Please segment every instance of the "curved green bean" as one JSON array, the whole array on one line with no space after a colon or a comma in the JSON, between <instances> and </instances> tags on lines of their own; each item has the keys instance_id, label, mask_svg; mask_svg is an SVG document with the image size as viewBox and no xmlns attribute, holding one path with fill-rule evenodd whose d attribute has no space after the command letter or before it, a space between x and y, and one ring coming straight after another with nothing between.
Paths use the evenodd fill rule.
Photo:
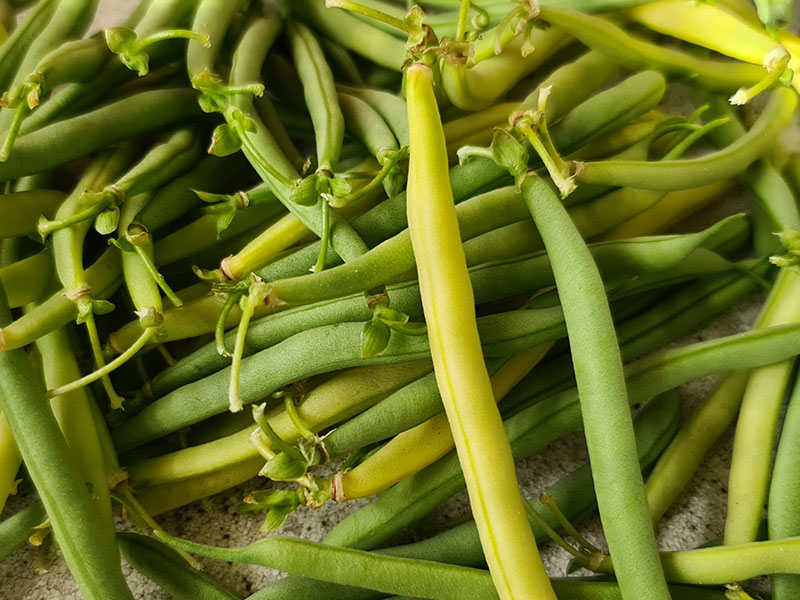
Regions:
<instances>
[{"instance_id":1,"label":"curved green bean","mask_svg":"<svg viewBox=\"0 0 800 600\"><path fill-rule=\"evenodd\" d=\"M0 164L0 181L6 181L45 171L125 140L153 131L177 121L195 116L198 112L196 101L196 91L184 89L163 89L138 93L88 113L58 122L23 136L17 140L14 152L6 163Z\"/></svg>"},{"instance_id":2,"label":"curved green bean","mask_svg":"<svg viewBox=\"0 0 800 600\"><path fill-rule=\"evenodd\" d=\"M727 179L738 174L773 147L775 138L787 124L797 104L797 96L793 90L782 88L773 92L767 105L748 133L722 150L698 158L655 162L639 161L605 161L576 163L575 181L579 183L609 185L655 190L691 189Z\"/></svg>"}]
</instances>

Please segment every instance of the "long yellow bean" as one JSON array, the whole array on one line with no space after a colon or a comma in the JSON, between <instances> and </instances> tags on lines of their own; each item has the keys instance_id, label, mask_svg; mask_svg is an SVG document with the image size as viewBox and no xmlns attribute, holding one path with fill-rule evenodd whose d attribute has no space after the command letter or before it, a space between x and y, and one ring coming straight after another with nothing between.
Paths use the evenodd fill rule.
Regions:
<instances>
[{"instance_id":1,"label":"long yellow bean","mask_svg":"<svg viewBox=\"0 0 800 600\"><path fill-rule=\"evenodd\" d=\"M433 73L426 65L414 64L407 71L408 110L410 135L410 156L407 201L409 230L417 263L422 297L435 373L465 478L472 508L486 559L500 598L523 600L556 599L540 557L526 515L515 472L512 454L493 395L477 332L473 292L468 275L449 181L446 145L433 87Z\"/></svg>"}]
</instances>

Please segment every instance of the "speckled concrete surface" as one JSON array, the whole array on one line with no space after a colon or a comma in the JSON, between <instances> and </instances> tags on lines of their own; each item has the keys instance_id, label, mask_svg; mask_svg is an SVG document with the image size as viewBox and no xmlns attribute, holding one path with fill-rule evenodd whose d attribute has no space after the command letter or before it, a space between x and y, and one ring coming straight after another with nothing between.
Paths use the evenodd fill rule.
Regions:
<instances>
[{"instance_id":1,"label":"speckled concrete surface","mask_svg":"<svg viewBox=\"0 0 800 600\"><path fill-rule=\"evenodd\" d=\"M658 525L659 545L666 550L690 548L721 536L723 530L732 435L730 430L716 445L704 462L699 475L689 486ZM173 534L216 545L241 545L257 539L261 518L258 514L238 515L235 509L248 491L263 486L262 482L254 481L202 502L198 502L159 518L163 526ZM52 548L46 552L25 547L0 565L0 600L79 600L80 596L63 563ZM584 462L587 456L581 435L573 435L554 444L539 454L518 463L518 473L526 495L532 496ZM282 530L284 534L319 540L337 523L365 502L356 502L345 505L327 504L318 511L301 510L292 515ZM206 560L204 564L209 573L242 595L247 595L280 577L277 572L257 567L233 565ZM680 345L748 330L754 320L761 298L756 295L714 320L700 330L681 341ZM741 196L735 196L705 211L693 221L700 228L746 205ZM168 597L156 587L126 565L125 571L137 599L160 600ZM452 517L464 517L468 512L465 494L460 494L425 522L432 528ZM715 378L709 378L681 387L687 413L712 390ZM102 0L98 23L117 23L133 4L133 0ZM569 556L551 544L545 544L542 550L545 563L551 575L563 574ZM599 520L595 517L584 524L583 529L590 540L601 540ZM21 508L20 501L11 499L7 515Z\"/></svg>"}]
</instances>

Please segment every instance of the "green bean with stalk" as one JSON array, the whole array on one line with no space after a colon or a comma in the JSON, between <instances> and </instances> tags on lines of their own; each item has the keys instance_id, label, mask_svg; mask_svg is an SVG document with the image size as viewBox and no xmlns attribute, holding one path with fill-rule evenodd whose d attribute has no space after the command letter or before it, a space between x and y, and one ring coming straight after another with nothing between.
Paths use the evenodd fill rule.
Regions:
<instances>
[{"instance_id":1,"label":"green bean with stalk","mask_svg":"<svg viewBox=\"0 0 800 600\"><path fill-rule=\"evenodd\" d=\"M176 88L141 92L117 101L88 113L60 121L18 138L13 155L4 163L0 164L0 180L7 181L45 171L90 154L107 147L161 128L180 120L185 120L196 115L196 93L190 90Z\"/></svg>"},{"instance_id":2,"label":"green bean with stalk","mask_svg":"<svg viewBox=\"0 0 800 600\"><path fill-rule=\"evenodd\" d=\"M726 239L731 235L738 236L740 219L732 219L702 233L688 237L667 236L591 246L608 278L624 280L643 271L658 272L687 259L699 247L717 238ZM359 293L332 302L324 301L317 306L300 307L276 314L254 324L249 353L268 347L314 324L367 319L372 316ZM515 258L493 265L481 265L470 269L477 301L481 303L520 293L532 293L538 288L553 285L547 257L541 253L529 257ZM208 375L226 366L227 361L213 356L214 348L210 344L196 355L157 376L153 382L154 390L158 394L170 391L201 376ZM413 282L389 287L389 293L395 308L413 317L419 315L418 293ZM468 231L463 224L462 231Z\"/></svg>"},{"instance_id":3,"label":"green bean with stalk","mask_svg":"<svg viewBox=\"0 0 800 600\"><path fill-rule=\"evenodd\" d=\"M66 298L75 305L78 324L85 324L96 368L103 369L105 363L95 319L95 313L106 313L114 308L109 302L95 299L93 290L88 283L84 266L84 242L95 218L99 219L103 211L111 213L103 207L86 218L82 215L86 190L102 189L116 180L130 159L130 148L122 148L97 158L84 174L75 190L60 207L56 217L63 226L54 230L52 235L53 251L57 275L64 287ZM103 386L113 408L121 408L123 399L117 395L109 378L106 373L102 378ZM119 197L113 191L108 194L111 199ZM118 210L117 204L112 205Z\"/></svg>"},{"instance_id":4,"label":"green bean with stalk","mask_svg":"<svg viewBox=\"0 0 800 600\"><path fill-rule=\"evenodd\" d=\"M0 47L0 90L6 90L12 84L18 68L24 59L25 54L40 33L47 25L56 7L56 0L49 0L45 2L39 2L25 17L14 30L6 41Z\"/></svg>"},{"instance_id":5,"label":"green bean with stalk","mask_svg":"<svg viewBox=\"0 0 800 600\"><path fill-rule=\"evenodd\" d=\"M0 350L11 350L23 347L34 342L40 337L67 324L78 316L78 310L75 302L65 296L63 289L54 293L33 310L23 315L7 326L0 329ZM95 299L104 300L110 297L122 283L122 278L119 251L115 248L108 248L86 271L86 280L93 293Z\"/></svg>"},{"instance_id":6,"label":"green bean with stalk","mask_svg":"<svg viewBox=\"0 0 800 600\"><path fill-rule=\"evenodd\" d=\"M484 559L475 523L471 521L419 542L379 550L375 552L467 566L482 566ZM679 417L680 399L676 394L667 399L649 403L636 419L637 448L644 468L655 458L674 432ZM309 597L325 595L332 600L371 600L380 596L375 592L325 584L313 580L294 577L290 577L274 583L252 596L253 600L277 600L302 594ZM567 475L546 489L546 493L569 520L581 518L594 508L593 494L587 492L592 489L591 471L588 466L583 466ZM554 529L562 529L552 513L537 499L528 501L545 522ZM538 541L546 541L547 535L535 520L531 526Z\"/></svg>"},{"instance_id":7,"label":"green bean with stalk","mask_svg":"<svg viewBox=\"0 0 800 600\"><path fill-rule=\"evenodd\" d=\"M57 3L51 18L27 50L24 59L20 62L15 76L9 87L12 91L11 96L18 96L18 102L11 101L9 105L13 110L0 110L0 131L6 135L6 139L0 151L0 162L6 162L15 139L25 115L28 93L25 81L28 75L35 72L39 61L64 42L82 36L89 24L96 10L97 2L93 0L73 0ZM23 89L17 94L17 88Z\"/></svg>"},{"instance_id":8,"label":"green bean with stalk","mask_svg":"<svg viewBox=\"0 0 800 600\"><path fill-rule=\"evenodd\" d=\"M797 341L792 337L798 329L796 323L720 338L654 354L627 367L626 377L630 403L636 403L692 380L720 371L745 369L772 363L795 354ZM430 467L394 486L375 501L344 520L326 537L325 543L368 549L384 543L397 533L415 522L463 488L464 482L456 457L452 453ZM534 405L508 419L504 424L516 458L529 456L562 436L582 428L577 392L574 388L560 393L547 402Z\"/></svg>"},{"instance_id":9,"label":"green bean with stalk","mask_svg":"<svg viewBox=\"0 0 800 600\"><path fill-rule=\"evenodd\" d=\"M4 372L0 384L0 406L9 423L26 465L46 509L62 553L84 596L88 598L129 599L133 597L124 580L112 528L104 526L97 512L97 508L59 428L45 394L45 388L23 350L0 352L0 368ZM0 324L4 325L11 320L10 312L5 303L5 293L0 289Z\"/></svg>"},{"instance_id":10,"label":"green bean with stalk","mask_svg":"<svg viewBox=\"0 0 800 600\"><path fill-rule=\"evenodd\" d=\"M577 163L575 178L576 183L614 185L656 190L689 189L724 180L736 175L766 153L772 146L773 139L786 125L797 103L795 92L787 89L778 89L771 93L770 100L758 119L745 136L721 150L697 158L651 163L644 161L604 161Z\"/></svg>"},{"instance_id":11,"label":"green bean with stalk","mask_svg":"<svg viewBox=\"0 0 800 600\"><path fill-rule=\"evenodd\" d=\"M117 48L128 63L132 59L138 61L139 66L148 66L151 62L160 64L173 53L169 45L150 45L159 41L165 32L175 31L174 28L183 25L188 15L194 8L195 0L168 0L170 1L141 3L113 38L118 39L125 29L122 46ZM106 60L101 71L87 81L68 83L58 92L26 117L21 128L21 134L25 135L63 118L95 107L106 100L112 91L134 79L136 75L120 60L112 57L105 41L101 43L105 49ZM60 56L57 48L52 57L56 68L65 77L74 78L73 73L85 73L90 69L86 65L78 64L67 56ZM177 30L179 38L186 30Z\"/></svg>"},{"instance_id":12,"label":"green bean with stalk","mask_svg":"<svg viewBox=\"0 0 800 600\"><path fill-rule=\"evenodd\" d=\"M740 299L755 286L750 279L740 277L733 281L723 275L708 283L700 282L682 294L668 300L618 325L617 331L624 360L629 361L663 346L691 330L711 315L720 312ZM442 409L431 377L425 377L391 395L374 407L351 419L325 437L327 454L333 458L348 455L363 447L386 439L418 424ZM522 384L513 389L501 406L501 412L512 415L515 408L528 405L533 401L540 401L570 385L571 370L568 356L563 356L545 363L523 379ZM683 314L688 318L681 318L686 305L694 309Z\"/></svg>"}]
</instances>

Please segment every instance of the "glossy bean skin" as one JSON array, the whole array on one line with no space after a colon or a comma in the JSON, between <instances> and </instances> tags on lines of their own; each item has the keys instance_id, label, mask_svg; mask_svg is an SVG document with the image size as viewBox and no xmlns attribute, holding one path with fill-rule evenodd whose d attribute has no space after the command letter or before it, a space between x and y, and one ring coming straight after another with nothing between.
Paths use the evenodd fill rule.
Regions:
<instances>
[{"instance_id":1,"label":"glossy bean skin","mask_svg":"<svg viewBox=\"0 0 800 600\"><path fill-rule=\"evenodd\" d=\"M196 116L198 112L196 105L196 92L184 89L166 89L138 93L83 115L64 120L23 136L17 140L13 153L7 162L0 165L0 180L5 181L41 172L125 140L157 129L174 122Z\"/></svg>"}]
</instances>

